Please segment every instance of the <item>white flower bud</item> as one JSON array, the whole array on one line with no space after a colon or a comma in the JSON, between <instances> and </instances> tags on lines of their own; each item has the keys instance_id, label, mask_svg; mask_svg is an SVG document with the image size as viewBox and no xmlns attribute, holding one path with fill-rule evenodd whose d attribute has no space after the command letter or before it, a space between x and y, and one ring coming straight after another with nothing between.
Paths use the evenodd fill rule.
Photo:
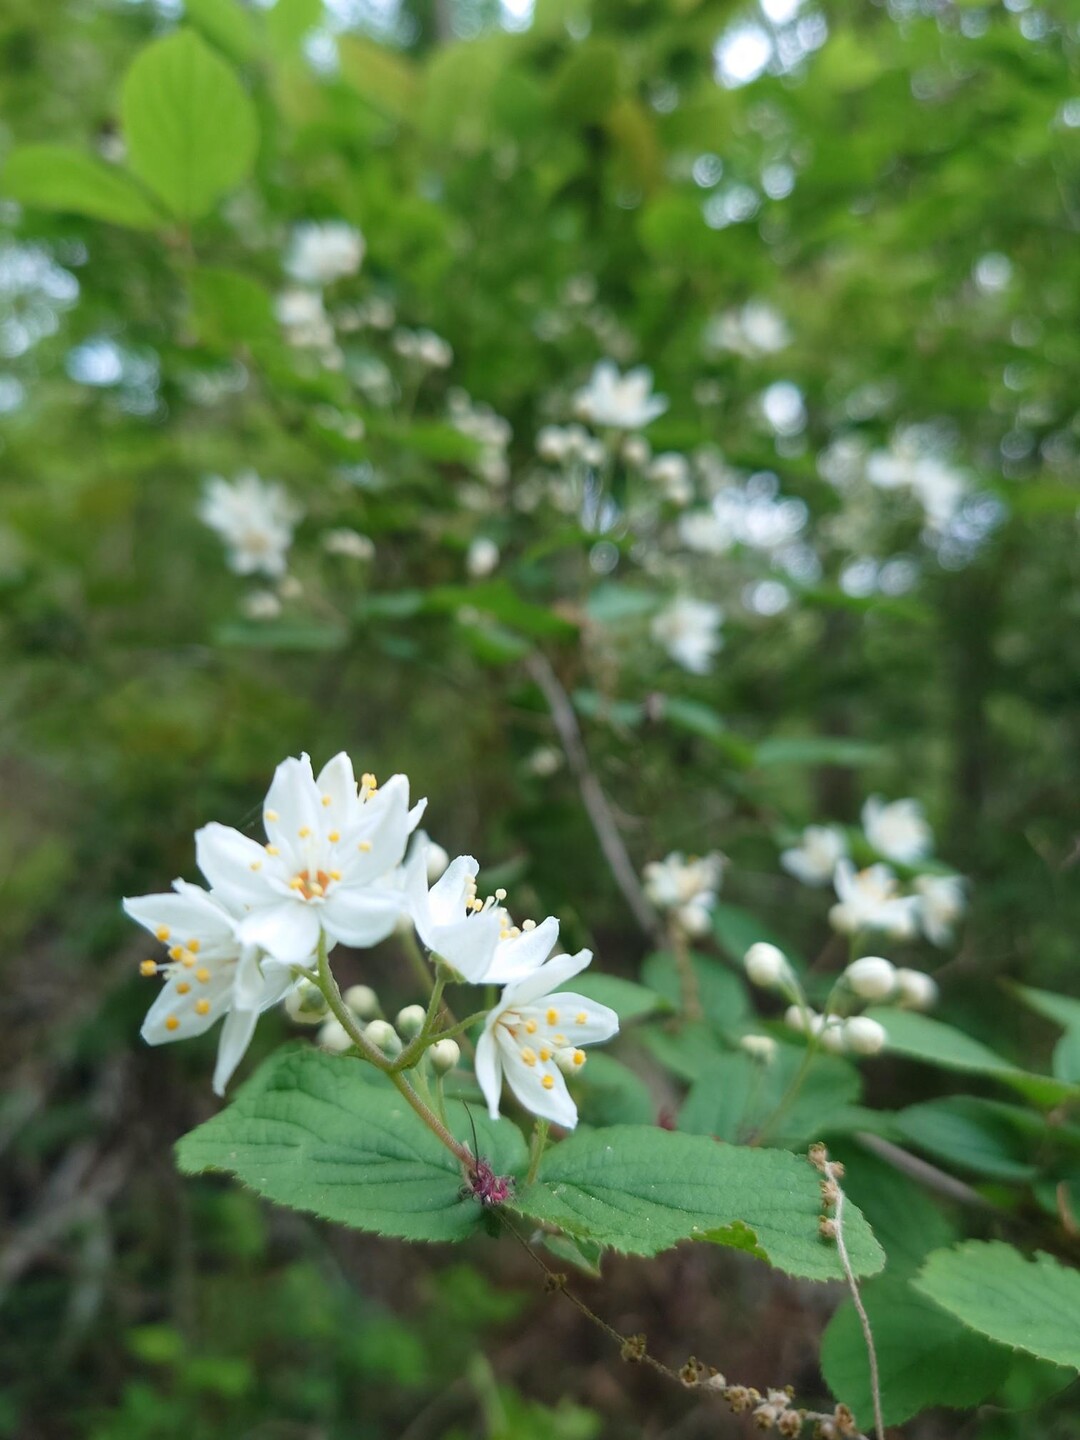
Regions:
<instances>
[{"instance_id":1,"label":"white flower bud","mask_svg":"<svg viewBox=\"0 0 1080 1440\"><path fill-rule=\"evenodd\" d=\"M752 1058L764 1064L768 1064L774 1059L777 1049L777 1042L770 1036L758 1034L748 1034L741 1037L739 1042L740 1048Z\"/></svg>"},{"instance_id":2,"label":"white flower bud","mask_svg":"<svg viewBox=\"0 0 1080 1440\"><path fill-rule=\"evenodd\" d=\"M764 988L779 988L791 980L791 970L787 960L782 951L776 946L767 942L757 942L748 949L744 958L744 965L747 975L753 983Z\"/></svg>"},{"instance_id":3,"label":"white flower bud","mask_svg":"<svg viewBox=\"0 0 1080 1440\"><path fill-rule=\"evenodd\" d=\"M455 1040L447 1038L436 1042L427 1052L436 1072L440 1074L447 1074L456 1067L460 1059L460 1048Z\"/></svg>"},{"instance_id":4,"label":"white flower bud","mask_svg":"<svg viewBox=\"0 0 1080 1440\"><path fill-rule=\"evenodd\" d=\"M896 971L896 999L903 1008L925 1010L933 1007L937 1000L939 992L937 984L932 977L923 972L911 969L901 968Z\"/></svg>"},{"instance_id":5,"label":"white flower bud","mask_svg":"<svg viewBox=\"0 0 1080 1440\"><path fill-rule=\"evenodd\" d=\"M542 428L538 433L536 439L536 448L541 459L549 463L561 463L567 456L571 447L572 440L568 432L557 426L551 425Z\"/></svg>"},{"instance_id":6,"label":"white flower bud","mask_svg":"<svg viewBox=\"0 0 1080 1440\"><path fill-rule=\"evenodd\" d=\"M791 1029L803 1034L810 1033L819 1033L822 1021L822 1017L808 1007L805 1012L797 1004L791 1004L785 1012L784 1019L786 1025Z\"/></svg>"},{"instance_id":7,"label":"white flower bud","mask_svg":"<svg viewBox=\"0 0 1080 1440\"><path fill-rule=\"evenodd\" d=\"M483 578L491 574L497 567L500 557L499 546L488 537L478 535L470 544L466 557L466 570L472 578Z\"/></svg>"},{"instance_id":8,"label":"white flower bud","mask_svg":"<svg viewBox=\"0 0 1080 1440\"><path fill-rule=\"evenodd\" d=\"M845 1023L839 1016L831 1014L821 1018L820 1025L815 1026L815 1030L819 1035L822 1048L830 1054L841 1054L845 1051L846 1031Z\"/></svg>"},{"instance_id":9,"label":"white flower bud","mask_svg":"<svg viewBox=\"0 0 1080 1440\"><path fill-rule=\"evenodd\" d=\"M897 971L889 960L876 956L866 956L853 962L845 971L845 981L855 995L864 1000L882 1000L890 996L895 988Z\"/></svg>"},{"instance_id":10,"label":"white flower bud","mask_svg":"<svg viewBox=\"0 0 1080 1440\"><path fill-rule=\"evenodd\" d=\"M710 910L702 904L690 903L679 908L676 912L676 917L681 928L689 937L700 937L708 934L711 928Z\"/></svg>"},{"instance_id":11,"label":"white flower bud","mask_svg":"<svg viewBox=\"0 0 1080 1440\"><path fill-rule=\"evenodd\" d=\"M327 1016L327 1003L321 991L309 981L301 980L297 987L286 996L284 1006L286 1013L290 1019L296 1023L307 1025L321 1024Z\"/></svg>"},{"instance_id":12,"label":"white flower bud","mask_svg":"<svg viewBox=\"0 0 1080 1440\"><path fill-rule=\"evenodd\" d=\"M391 1058L396 1058L403 1048L401 1039L393 1027L384 1020L375 1019L364 1030L365 1038L385 1055Z\"/></svg>"},{"instance_id":13,"label":"white flower bud","mask_svg":"<svg viewBox=\"0 0 1080 1440\"><path fill-rule=\"evenodd\" d=\"M342 1025L336 1018L331 1016L322 1025L316 1038L318 1045L322 1048L335 1053L341 1053L351 1048L354 1043Z\"/></svg>"},{"instance_id":14,"label":"white flower bud","mask_svg":"<svg viewBox=\"0 0 1080 1440\"><path fill-rule=\"evenodd\" d=\"M856 1016L845 1020L843 1028L843 1037L844 1047L853 1054L868 1056L877 1054L884 1048L887 1041L887 1033L884 1027L876 1021L866 1016Z\"/></svg>"},{"instance_id":15,"label":"white flower bud","mask_svg":"<svg viewBox=\"0 0 1080 1440\"><path fill-rule=\"evenodd\" d=\"M622 456L627 465L636 469L640 469L647 465L651 457L651 448L647 440L641 435L630 435L623 441L622 450Z\"/></svg>"},{"instance_id":16,"label":"white flower bud","mask_svg":"<svg viewBox=\"0 0 1080 1440\"><path fill-rule=\"evenodd\" d=\"M416 1036L423 1027L426 1016L425 1008L417 1003L405 1007L399 1012L394 1022L396 1031L407 1040Z\"/></svg>"},{"instance_id":17,"label":"white flower bud","mask_svg":"<svg viewBox=\"0 0 1080 1440\"><path fill-rule=\"evenodd\" d=\"M370 1020L377 1016L380 1008L378 997L375 991L369 986L358 984L350 987L344 992L343 999L350 1010L361 1020Z\"/></svg>"},{"instance_id":18,"label":"white flower bud","mask_svg":"<svg viewBox=\"0 0 1080 1440\"><path fill-rule=\"evenodd\" d=\"M450 862L449 854L443 847L429 838L427 843L426 860L426 874L429 885L435 883L446 870Z\"/></svg>"}]
</instances>

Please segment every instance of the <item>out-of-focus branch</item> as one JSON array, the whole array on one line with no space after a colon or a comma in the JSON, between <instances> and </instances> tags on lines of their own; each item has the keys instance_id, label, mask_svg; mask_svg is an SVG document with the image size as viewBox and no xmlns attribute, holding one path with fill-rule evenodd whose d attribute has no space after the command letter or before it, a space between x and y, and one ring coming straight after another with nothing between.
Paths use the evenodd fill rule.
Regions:
<instances>
[{"instance_id":1,"label":"out-of-focus branch","mask_svg":"<svg viewBox=\"0 0 1080 1440\"><path fill-rule=\"evenodd\" d=\"M636 870L623 842L607 798L590 765L580 728L569 697L545 656L534 650L524 661L528 672L544 696L569 765L577 781L582 800L605 858L616 882L639 927L651 940L659 939L661 931L659 918L643 892Z\"/></svg>"}]
</instances>

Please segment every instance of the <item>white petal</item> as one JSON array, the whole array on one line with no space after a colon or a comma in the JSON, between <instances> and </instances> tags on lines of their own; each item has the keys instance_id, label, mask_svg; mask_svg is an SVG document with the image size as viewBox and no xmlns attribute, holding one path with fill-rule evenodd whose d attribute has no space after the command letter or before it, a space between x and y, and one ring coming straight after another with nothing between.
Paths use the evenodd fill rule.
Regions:
<instances>
[{"instance_id":1,"label":"white petal","mask_svg":"<svg viewBox=\"0 0 1080 1440\"><path fill-rule=\"evenodd\" d=\"M477 1043L474 1066L476 1080L487 1103L491 1119L498 1119L502 1082L502 1064L498 1048L491 1028L486 1028Z\"/></svg>"},{"instance_id":2,"label":"white petal","mask_svg":"<svg viewBox=\"0 0 1080 1440\"><path fill-rule=\"evenodd\" d=\"M592 951L583 950L574 955L558 955L518 983L507 988L504 992L498 1009L520 1008L554 991L568 979L584 970L592 961Z\"/></svg>"},{"instance_id":3,"label":"white petal","mask_svg":"<svg viewBox=\"0 0 1080 1440\"><path fill-rule=\"evenodd\" d=\"M478 861L470 856L461 856L454 859L443 874L427 893L427 911L432 925L448 925L462 920L466 916L465 904L468 882L476 879L479 871Z\"/></svg>"},{"instance_id":4,"label":"white petal","mask_svg":"<svg viewBox=\"0 0 1080 1440\"><path fill-rule=\"evenodd\" d=\"M430 941L425 940L430 949L470 983L485 983L491 978L489 972L498 943L503 919L493 911L460 920L457 924L434 927Z\"/></svg>"},{"instance_id":5,"label":"white petal","mask_svg":"<svg viewBox=\"0 0 1080 1440\"><path fill-rule=\"evenodd\" d=\"M227 1085L249 1045L257 1023L258 1011L240 1009L231 1011L226 1018L220 1038L216 1063L213 1076L213 1088L216 1095L223 1096Z\"/></svg>"},{"instance_id":6,"label":"white petal","mask_svg":"<svg viewBox=\"0 0 1080 1440\"><path fill-rule=\"evenodd\" d=\"M235 952L234 928L231 915L206 892L194 886L188 886L183 893L165 893L124 899L123 908L131 918L155 935L159 929L169 930L169 939L181 945L190 939L198 939L201 945Z\"/></svg>"},{"instance_id":7,"label":"white petal","mask_svg":"<svg viewBox=\"0 0 1080 1440\"><path fill-rule=\"evenodd\" d=\"M300 842L302 829L316 834L323 826L323 809L313 775L309 757L305 754L298 758L289 758L279 764L265 800L264 819L267 834L271 841L282 848L295 848Z\"/></svg>"},{"instance_id":8,"label":"white petal","mask_svg":"<svg viewBox=\"0 0 1080 1440\"><path fill-rule=\"evenodd\" d=\"M556 1066L526 1065L513 1041L499 1037L498 1042L506 1081L522 1105L533 1114L568 1129L574 1128L577 1123L577 1109L569 1094L564 1077ZM551 1080L551 1087L545 1089L544 1078Z\"/></svg>"},{"instance_id":9,"label":"white petal","mask_svg":"<svg viewBox=\"0 0 1080 1440\"><path fill-rule=\"evenodd\" d=\"M268 860L264 848L235 829L213 822L196 832L195 839L198 866L215 891L220 891L226 901L240 905L266 904L274 895L262 870Z\"/></svg>"},{"instance_id":10,"label":"white petal","mask_svg":"<svg viewBox=\"0 0 1080 1440\"><path fill-rule=\"evenodd\" d=\"M232 980L232 966L212 971L210 980L204 983L193 981L191 972L171 977L165 984L144 1020L140 1033L146 1044L155 1045L192 1038L205 1032L221 1019L230 1004ZM195 1006L200 999L209 1002L207 1014L200 1014ZM190 985L188 993L180 995L177 987L182 984ZM174 1028L166 1024L171 1017L179 1022Z\"/></svg>"},{"instance_id":11,"label":"white petal","mask_svg":"<svg viewBox=\"0 0 1080 1440\"><path fill-rule=\"evenodd\" d=\"M619 1030L619 1017L613 1009L573 992L557 991L549 997L552 1006L556 1007L560 1014L559 1028L566 1036L571 1047L602 1042L617 1034ZM576 1016L585 1014L585 1021L578 1022ZM541 1012L537 1010L538 1018L542 1018Z\"/></svg>"},{"instance_id":12,"label":"white petal","mask_svg":"<svg viewBox=\"0 0 1080 1440\"><path fill-rule=\"evenodd\" d=\"M317 949L320 929L319 918L314 907L301 900L283 900L262 908L246 917L239 925L239 937L245 944L261 947L276 959L287 963L306 964Z\"/></svg>"},{"instance_id":13,"label":"white petal","mask_svg":"<svg viewBox=\"0 0 1080 1440\"><path fill-rule=\"evenodd\" d=\"M520 981L534 972L544 963L558 939L560 921L555 917L548 917L530 931L523 931L519 936L500 943L497 947L489 969L480 979L484 982L503 984L512 984Z\"/></svg>"},{"instance_id":14,"label":"white petal","mask_svg":"<svg viewBox=\"0 0 1080 1440\"><path fill-rule=\"evenodd\" d=\"M409 821L407 783L404 777L395 777L361 808L359 822L343 838L341 850L336 853L342 856L340 866L344 883L349 885L368 884L399 865L404 856L411 828Z\"/></svg>"},{"instance_id":15,"label":"white petal","mask_svg":"<svg viewBox=\"0 0 1080 1440\"><path fill-rule=\"evenodd\" d=\"M405 896L398 891L366 889L352 890L335 885L324 903L321 916L323 927L328 935L344 944L359 947L371 946L384 939L392 932L405 910Z\"/></svg>"},{"instance_id":16,"label":"white petal","mask_svg":"<svg viewBox=\"0 0 1080 1440\"><path fill-rule=\"evenodd\" d=\"M320 803L329 795L330 806L323 805L324 811L341 827L354 822L356 810L359 806L358 791L351 759L346 752L342 751L325 764L315 782L316 788L320 796Z\"/></svg>"}]
</instances>

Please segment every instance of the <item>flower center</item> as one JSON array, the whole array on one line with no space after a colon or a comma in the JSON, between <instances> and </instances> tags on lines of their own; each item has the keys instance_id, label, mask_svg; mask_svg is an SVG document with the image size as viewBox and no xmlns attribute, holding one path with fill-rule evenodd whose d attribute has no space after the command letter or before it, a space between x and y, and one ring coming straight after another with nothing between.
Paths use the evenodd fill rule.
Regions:
<instances>
[{"instance_id":1,"label":"flower center","mask_svg":"<svg viewBox=\"0 0 1080 1440\"><path fill-rule=\"evenodd\" d=\"M340 872L336 871L327 872L321 869L316 870L313 877L309 869L304 869L293 876L289 883L289 888L306 901L322 899L333 881L340 879Z\"/></svg>"}]
</instances>

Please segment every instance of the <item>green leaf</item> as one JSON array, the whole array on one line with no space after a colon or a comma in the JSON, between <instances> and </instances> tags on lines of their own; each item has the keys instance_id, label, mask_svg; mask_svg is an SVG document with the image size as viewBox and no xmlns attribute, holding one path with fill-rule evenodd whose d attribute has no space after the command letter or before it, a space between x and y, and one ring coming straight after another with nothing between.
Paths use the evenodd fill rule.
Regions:
<instances>
[{"instance_id":1,"label":"green leaf","mask_svg":"<svg viewBox=\"0 0 1080 1440\"><path fill-rule=\"evenodd\" d=\"M295 651L301 653L333 651L343 648L349 639L346 626L330 621L297 619L265 622L236 620L224 622L214 629L213 638L216 644L225 648L249 648L257 650Z\"/></svg>"},{"instance_id":2,"label":"green leaf","mask_svg":"<svg viewBox=\"0 0 1080 1440\"><path fill-rule=\"evenodd\" d=\"M654 1058L674 1075L692 1083L702 1074L707 1066L724 1051L714 1026L704 1023L687 1024L674 1021L661 1024L655 1022L644 1025L637 1033L637 1037Z\"/></svg>"},{"instance_id":3,"label":"green leaf","mask_svg":"<svg viewBox=\"0 0 1080 1440\"><path fill-rule=\"evenodd\" d=\"M254 14L235 0L184 0L184 17L213 44L234 60L241 63L250 60L257 50L258 38Z\"/></svg>"},{"instance_id":4,"label":"green leaf","mask_svg":"<svg viewBox=\"0 0 1080 1440\"><path fill-rule=\"evenodd\" d=\"M554 106L567 119L584 124L602 119L618 97L620 86L620 52L612 41L599 39L585 42L572 52L556 76L554 86Z\"/></svg>"},{"instance_id":5,"label":"green leaf","mask_svg":"<svg viewBox=\"0 0 1080 1440\"><path fill-rule=\"evenodd\" d=\"M575 1079L582 1120L591 1126L608 1126L618 1124L652 1124L655 1118L656 1107L647 1085L634 1071L604 1052L594 1052Z\"/></svg>"},{"instance_id":6,"label":"green leaf","mask_svg":"<svg viewBox=\"0 0 1080 1440\"><path fill-rule=\"evenodd\" d=\"M1013 985L1012 989L1035 1011L1064 1029L1065 1033L1054 1050L1052 1066L1055 1077L1070 1084L1080 1083L1080 999L1021 985Z\"/></svg>"},{"instance_id":7,"label":"green leaf","mask_svg":"<svg viewBox=\"0 0 1080 1440\"><path fill-rule=\"evenodd\" d=\"M950 1244L958 1238L957 1227L925 1189L870 1152L841 1142L830 1147L845 1164L844 1191L863 1211L888 1256L888 1272L891 1277L913 1274L930 1251Z\"/></svg>"},{"instance_id":8,"label":"green leaf","mask_svg":"<svg viewBox=\"0 0 1080 1440\"><path fill-rule=\"evenodd\" d=\"M721 1145L710 1139L639 1126L618 1126L600 1131L578 1131L547 1153L539 1181L521 1191L512 1203L521 1213L625 1253L653 1255L684 1239L697 1238L748 1249L789 1273L815 1279L833 1279L842 1275L835 1249L818 1237L819 1179L806 1160L783 1151ZM874 1273L884 1265L884 1255L860 1212L851 1205L847 1237L853 1265L860 1274Z\"/></svg>"},{"instance_id":9,"label":"green leaf","mask_svg":"<svg viewBox=\"0 0 1080 1440\"><path fill-rule=\"evenodd\" d=\"M946 1164L1003 1180L1022 1181L1037 1175L1037 1167L1030 1162L1028 1145L1011 1117L1014 1108L969 1096L952 1096L909 1107L894 1117L901 1134L918 1148Z\"/></svg>"},{"instance_id":10,"label":"green leaf","mask_svg":"<svg viewBox=\"0 0 1080 1440\"><path fill-rule=\"evenodd\" d=\"M76 214L136 229L161 228L167 219L140 184L122 168L108 164L88 153L63 145L40 144L16 148L9 157L3 171L3 189L8 196L28 207Z\"/></svg>"},{"instance_id":11,"label":"green leaf","mask_svg":"<svg viewBox=\"0 0 1080 1440\"><path fill-rule=\"evenodd\" d=\"M759 768L774 767L784 765L809 766L832 766L855 767L880 762L886 753L882 747L868 742L836 737L820 736L803 737L776 737L761 742L754 751L754 764Z\"/></svg>"},{"instance_id":12,"label":"green leaf","mask_svg":"<svg viewBox=\"0 0 1080 1440\"><path fill-rule=\"evenodd\" d=\"M622 1025L650 1014L659 1009L667 1008L663 997L647 987L625 979L600 973L587 972L574 980L574 990L588 998L608 1006L616 1011Z\"/></svg>"},{"instance_id":13,"label":"green leaf","mask_svg":"<svg viewBox=\"0 0 1080 1440\"><path fill-rule=\"evenodd\" d=\"M483 612L524 635L534 638L573 639L577 634L577 627L550 609L523 599L505 579L496 579L473 585L437 587L428 593L427 604L430 609L452 613L463 607Z\"/></svg>"},{"instance_id":14,"label":"green leaf","mask_svg":"<svg viewBox=\"0 0 1080 1440\"><path fill-rule=\"evenodd\" d=\"M185 1174L226 1170L269 1200L356 1228L410 1240L459 1241L482 1225L482 1207L470 1197L462 1197L461 1166L382 1075L353 1058L333 1055L306 1046L279 1050L238 1093L229 1107L182 1139L177 1146L178 1165ZM502 1175L522 1170L527 1159L521 1132L508 1121L491 1122L483 1111L473 1110L481 1152ZM453 1102L448 1108L449 1127L461 1138L472 1133L464 1106Z\"/></svg>"},{"instance_id":15,"label":"green leaf","mask_svg":"<svg viewBox=\"0 0 1080 1440\"><path fill-rule=\"evenodd\" d=\"M698 997L705 1017L726 1034L737 1034L750 1008L746 988L742 980L719 962L707 956L693 954L690 958L697 984ZM678 964L674 955L668 952L658 952L645 959L642 968L642 978L646 985L662 997L674 1009L680 1009L682 1002L682 985Z\"/></svg>"},{"instance_id":16,"label":"green leaf","mask_svg":"<svg viewBox=\"0 0 1080 1440\"><path fill-rule=\"evenodd\" d=\"M803 1062L803 1050L781 1044L773 1060L766 1065L743 1053L716 1056L700 1070L679 1115L679 1128L690 1133L710 1135L725 1141L748 1143L766 1124L769 1141L792 1147L830 1134L859 1096L861 1082L856 1067L836 1057L819 1056L809 1070L796 1097L772 1126L769 1122Z\"/></svg>"},{"instance_id":17,"label":"green leaf","mask_svg":"<svg viewBox=\"0 0 1080 1440\"><path fill-rule=\"evenodd\" d=\"M904 1282L884 1277L862 1288L862 1297L872 1326L879 1363L883 1415L886 1425L898 1425L933 1404L960 1408L975 1405L993 1392L1010 1361L1008 1352L962 1325ZM863 1429L872 1427L873 1411L866 1344L854 1305L848 1300L838 1309L823 1337L821 1356L822 1372L835 1397L850 1406Z\"/></svg>"},{"instance_id":18,"label":"green leaf","mask_svg":"<svg viewBox=\"0 0 1080 1440\"><path fill-rule=\"evenodd\" d=\"M962 1031L922 1014L879 1005L866 1012L884 1026L888 1037L887 1048L892 1053L952 1070L993 1076L1021 1091L1036 1103L1051 1106L1077 1093L1076 1088L1053 1078L1031 1074L1014 1065Z\"/></svg>"},{"instance_id":19,"label":"green leaf","mask_svg":"<svg viewBox=\"0 0 1080 1440\"><path fill-rule=\"evenodd\" d=\"M931 1253L914 1285L924 1295L971 1328L1003 1344L1058 1364L1080 1370L1080 1273L1039 1252L1031 1261L1011 1246L999 1241L970 1241L952 1249Z\"/></svg>"},{"instance_id":20,"label":"green leaf","mask_svg":"<svg viewBox=\"0 0 1080 1440\"><path fill-rule=\"evenodd\" d=\"M747 950L759 940L777 945L789 958L798 964L802 963L787 941L749 911L739 906L720 901L714 906L712 914L714 934L718 942L732 960L741 966Z\"/></svg>"},{"instance_id":21,"label":"green leaf","mask_svg":"<svg viewBox=\"0 0 1080 1440\"><path fill-rule=\"evenodd\" d=\"M122 121L132 169L180 220L195 220L208 212L217 199L244 179L252 167L259 138L254 106L230 66L192 31L181 31L151 44L138 55L125 76L121 101Z\"/></svg>"},{"instance_id":22,"label":"green leaf","mask_svg":"<svg viewBox=\"0 0 1080 1440\"><path fill-rule=\"evenodd\" d=\"M191 277L192 301L196 329L204 342L230 348L240 345L277 344L278 330L269 293L256 281L244 273L221 268L201 267Z\"/></svg>"},{"instance_id":23,"label":"green leaf","mask_svg":"<svg viewBox=\"0 0 1080 1440\"><path fill-rule=\"evenodd\" d=\"M406 57L372 41L350 34L338 39L341 73L346 81L362 98L376 109L395 120L404 121L415 115L420 93L420 78L416 69Z\"/></svg>"}]
</instances>

